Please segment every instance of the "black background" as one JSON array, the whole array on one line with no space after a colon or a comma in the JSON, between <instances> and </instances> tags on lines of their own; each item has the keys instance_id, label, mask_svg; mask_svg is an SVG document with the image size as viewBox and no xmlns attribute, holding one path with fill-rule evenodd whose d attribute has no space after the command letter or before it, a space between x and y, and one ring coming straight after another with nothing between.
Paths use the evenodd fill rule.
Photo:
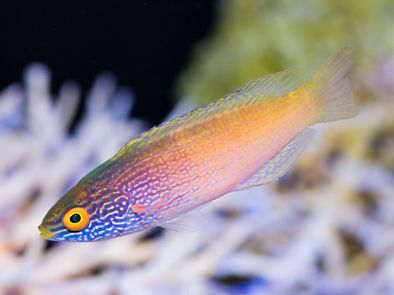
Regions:
<instances>
[{"instance_id":1,"label":"black background","mask_svg":"<svg viewBox=\"0 0 394 295\"><path fill-rule=\"evenodd\" d=\"M202 1L176 0L138 1L55 1L5 1L0 4L0 89L13 82L21 80L22 72L27 64L38 61L48 65L53 75L52 91L56 93L61 82L74 79L81 87L84 95L98 73L108 71L114 73L120 84L132 87L136 100L133 116L144 118L152 124L159 124L174 104L173 89L174 78L187 63L194 45L210 32L216 12L215 7L216 2L212 0Z\"/></svg>"}]
</instances>

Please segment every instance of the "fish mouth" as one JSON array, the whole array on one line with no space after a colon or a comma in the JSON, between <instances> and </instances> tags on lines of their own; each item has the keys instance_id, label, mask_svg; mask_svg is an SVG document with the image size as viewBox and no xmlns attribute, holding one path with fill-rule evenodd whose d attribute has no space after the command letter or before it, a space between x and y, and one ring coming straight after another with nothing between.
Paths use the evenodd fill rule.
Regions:
<instances>
[{"instance_id":1,"label":"fish mouth","mask_svg":"<svg viewBox=\"0 0 394 295\"><path fill-rule=\"evenodd\" d=\"M41 224L38 228L40 232L40 237L44 239L52 239L50 238L54 237L55 233L54 233L51 231L45 226Z\"/></svg>"}]
</instances>

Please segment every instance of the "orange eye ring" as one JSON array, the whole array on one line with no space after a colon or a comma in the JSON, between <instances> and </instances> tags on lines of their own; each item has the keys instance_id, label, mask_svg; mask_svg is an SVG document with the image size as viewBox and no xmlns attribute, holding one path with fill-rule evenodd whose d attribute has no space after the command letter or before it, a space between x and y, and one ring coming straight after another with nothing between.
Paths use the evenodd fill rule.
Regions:
<instances>
[{"instance_id":1,"label":"orange eye ring","mask_svg":"<svg viewBox=\"0 0 394 295\"><path fill-rule=\"evenodd\" d=\"M73 231L79 231L83 229L88 225L90 218L88 213L84 208L80 207L76 207L67 211L64 215L62 220L63 224L68 230Z\"/></svg>"}]
</instances>

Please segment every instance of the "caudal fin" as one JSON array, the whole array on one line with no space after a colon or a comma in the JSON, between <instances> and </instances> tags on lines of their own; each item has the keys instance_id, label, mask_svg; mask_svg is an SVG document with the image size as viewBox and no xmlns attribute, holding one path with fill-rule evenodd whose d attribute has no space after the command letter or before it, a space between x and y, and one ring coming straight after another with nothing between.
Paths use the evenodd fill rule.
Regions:
<instances>
[{"instance_id":1,"label":"caudal fin","mask_svg":"<svg viewBox=\"0 0 394 295\"><path fill-rule=\"evenodd\" d=\"M344 48L335 55L329 58L315 73L306 83L308 86L312 87L313 95L313 100L317 109L318 121L323 122L333 121L347 118L355 116L357 113L357 107L354 101L348 78L348 74L352 65L349 49Z\"/></svg>"}]
</instances>

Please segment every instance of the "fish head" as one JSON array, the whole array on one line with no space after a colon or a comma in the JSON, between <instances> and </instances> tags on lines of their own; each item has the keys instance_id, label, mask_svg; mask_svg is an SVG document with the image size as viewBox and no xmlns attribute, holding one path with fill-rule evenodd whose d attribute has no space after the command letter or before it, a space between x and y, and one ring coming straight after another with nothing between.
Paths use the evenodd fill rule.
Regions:
<instances>
[{"instance_id":1,"label":"fish head","mask_svg":"<svg viewBox=\"0 0 394 295\"><path fill-rule=\"evenodd\" d=\"M105 188L92 187L82 183L79 183L56 202L44 217L39 229L41 238L56 241L65 241L84 242L102 240L116 237L122 235L142 230L143 217L128 210L129 204L129 198L115 191Z\"/></svg>"}]
</instances>

